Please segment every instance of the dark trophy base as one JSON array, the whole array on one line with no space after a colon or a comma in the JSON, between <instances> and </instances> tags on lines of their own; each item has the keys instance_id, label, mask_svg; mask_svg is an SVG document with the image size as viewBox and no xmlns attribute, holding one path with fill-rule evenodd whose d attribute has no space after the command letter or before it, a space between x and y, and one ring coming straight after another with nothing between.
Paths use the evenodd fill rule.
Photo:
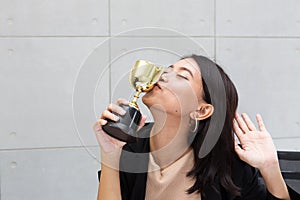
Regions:
<instances>
[{"instance_id":1,"label":"dark trophy base","mask_svg":"<svg viewBox=\"0 0 300 200\"><path fill-rule=\"evenodd\" d=\"M138 136L137 138L136 131L137 133L138 124L140 123L141 115L140 111L133 107L124 105L120 105L126 112L125 116L121 116L115 113L114 114L120 117L120 120L116 122L110 120L109 119L107 124L102 127L103 130L109 135L121 141L127 142L128 143L132 143L137 142Z\"/></svg>"}]
</instances>

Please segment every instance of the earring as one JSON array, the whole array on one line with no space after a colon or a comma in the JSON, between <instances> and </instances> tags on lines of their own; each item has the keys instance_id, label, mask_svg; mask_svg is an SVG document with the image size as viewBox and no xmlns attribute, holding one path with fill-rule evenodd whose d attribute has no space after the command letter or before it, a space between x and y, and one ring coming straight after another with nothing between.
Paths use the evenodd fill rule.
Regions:
<instances>
[{"instance_id":1,"label":"earring","mask_svg":"<svg viewBox=\"0 0 300 200\"><path fill-rule=\"evenodd\" d=\"M197 114L193 113L193 117L190 117L190 122L189 124L190 132L189 132L187 140L188 144L192 144L192 143L194 140L197 134L197 133L199 126L198 120L196 119L196 115Z\"/></svg>"},{"instance_id":2,"label":"earring","mask_svg":"<svg viewBox=\"0 0 300 200\"><path fill-rule=\"evenodd\" d=\"M190 132L195 133L196 133L196 132L198 129L198 122L196 118L196 114L194 112L193 116L194 115L192 118L193 122L190 122L190 129L193 125L194 126L193 130Z\"/></svg>"}]
</instances>

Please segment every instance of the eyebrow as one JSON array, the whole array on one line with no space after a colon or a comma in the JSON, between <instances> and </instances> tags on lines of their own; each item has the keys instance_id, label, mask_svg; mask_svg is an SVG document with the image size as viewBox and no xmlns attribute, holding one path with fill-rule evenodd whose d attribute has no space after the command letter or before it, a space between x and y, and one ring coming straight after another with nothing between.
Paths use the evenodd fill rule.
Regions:
<instances>
[{"instance_id":1,"label":"eyebrow","mask_svg":"<svg viewBox=\"0 0 300 200\"><path fill-rule=\"evenodd\" d=\"M181 67L178 69L186 71L190 74L193 79L194 77L192 73L188 68L184 67ZM173 70L174 66L175 65L171 65L167 68L172 68Z\"/></svg>"}]
</instances>

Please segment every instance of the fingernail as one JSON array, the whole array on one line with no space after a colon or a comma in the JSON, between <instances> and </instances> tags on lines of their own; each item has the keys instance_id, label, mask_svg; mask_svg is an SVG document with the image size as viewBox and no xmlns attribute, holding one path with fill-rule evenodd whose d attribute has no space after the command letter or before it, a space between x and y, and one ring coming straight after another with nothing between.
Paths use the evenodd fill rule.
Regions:
<instances>
[{"instance_id":1,"label":"fingernail","mask_svg":"<svg viewBox=\"0 0 300 200\"><path fill-rule=\"evenodd\" d=\"M122 110L120 113L121 115L125 115L126 111Z\"/></svg>"},{"instance_id":2,"label":"fingernail","mask_svg":"<svg viewBox=\"0 0 300 200\"><path fill-rule=\"evenodd\" d=\"M107 120L104 120L104 119L100 121L100 123L102 126L106 124L107 122Z\"/></svg>"},{"instance_id":3,"label":"fingernail","mask_svg":"<svg viewBox=\"0 0 300 200\"><path fill-rule=\"evenodd\" d=\"M118 116L114 116L114 120L117 121L119 121L120 118Z\"/></svg>"}]
</instances>

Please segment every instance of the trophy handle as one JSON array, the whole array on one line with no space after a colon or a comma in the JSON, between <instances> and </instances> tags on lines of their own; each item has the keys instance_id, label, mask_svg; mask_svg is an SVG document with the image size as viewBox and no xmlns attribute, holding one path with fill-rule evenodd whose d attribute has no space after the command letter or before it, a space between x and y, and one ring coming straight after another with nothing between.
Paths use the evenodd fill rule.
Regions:
<instances>
[{"instance_id":1,"label":"trophy handle","mask_svg":"<svg viewBox=\"0 0 300 200\"><path fill-rule=\"evenodd\" d=\"M137 142L138 138L137 133L138 126L140 122L142 116L139 110L135 107L122 104L119 106L121 107L126 111L125 115L121 116L113 111L113 114L117 115L120 119L119 121L115 122L111 120L108 120L108 123L101 128L109 135L121 141L127 142L128 143L132 143Z\"/></svg>"}]
</instances>

